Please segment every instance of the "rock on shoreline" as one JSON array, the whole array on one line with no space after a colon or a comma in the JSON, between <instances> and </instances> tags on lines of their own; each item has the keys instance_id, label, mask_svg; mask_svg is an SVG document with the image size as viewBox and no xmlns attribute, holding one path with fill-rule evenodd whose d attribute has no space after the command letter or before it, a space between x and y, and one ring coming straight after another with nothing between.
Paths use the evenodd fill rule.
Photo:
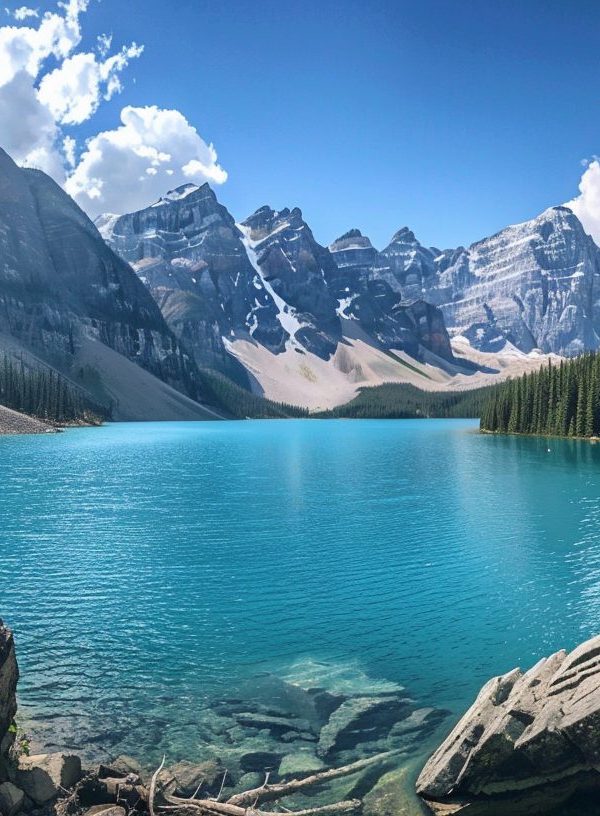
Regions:
<instances>
[{"instance_id":1,"label":"rock on shoreline","mask_svg":"<svg viewBox=\"0 0 600 816\"><path fill-rule=\"evenodd\" d=\"M524 674L519 668L490 680L481 690L475 702L423 768L417 782L417 792L435 815L464 813L470 816L524 816L553 812L576 795L599 797L600 787L600 636L580 645L573 652L560 651L541 661ZM579 814L592 812L586 807Z\"/></svg>"},{"instance_id":2,"label":"rock on shoreline","mask_svg":"<svg viewBox=\"0 0 600 816\"><path fill-rule=\"evenodd\" d=\"M39 434L56 432L56 428L36 418L18 412L0 405L0 435L33 434Z\"/></svg>"}]
</instances>

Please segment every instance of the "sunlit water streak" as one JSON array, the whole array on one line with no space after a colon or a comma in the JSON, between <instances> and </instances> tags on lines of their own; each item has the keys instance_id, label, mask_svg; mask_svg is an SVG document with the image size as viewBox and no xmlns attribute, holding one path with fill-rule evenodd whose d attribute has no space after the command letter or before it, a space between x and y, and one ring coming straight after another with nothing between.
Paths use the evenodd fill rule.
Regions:
<instances>
[{"instance_id":1,"label":"sunlit water streak","mask_svg":"<svg viewBox=\"0 0 600 816\"><path fill-rule=\"evenodd\" d=\"M15 630L22 672L20 699L23 716L53 748L97 745L99 750L193 758L196 728L207 700L262 670L282 671L301 658L357 664L372 676L402 683L420 703L462 711L489 675L529 664L553 650L571 646L600 630L600 447L584 443L477 435L471 421L315 421L133 424L69 431L57 436L0 439L0 613Z\"/></svg>"}]
</instances>

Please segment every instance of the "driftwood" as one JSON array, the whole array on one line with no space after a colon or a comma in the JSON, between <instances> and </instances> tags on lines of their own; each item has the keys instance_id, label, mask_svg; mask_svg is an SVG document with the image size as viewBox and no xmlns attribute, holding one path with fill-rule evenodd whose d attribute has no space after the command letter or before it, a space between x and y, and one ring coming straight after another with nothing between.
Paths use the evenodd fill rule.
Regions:
<instances>
[{"instance_id":1,"label":"driftwood","mask_svg":"<svg viewBox=\"0 0 600 816\"><path fill-rule=\"evenodd\" d=\"M261 787L253 789L234 795L228 800L228 804L239 806L254 806L259 802L267 802L276 800L314 785L353 774L374 764L386 761L394 756L396 752L386 752L337 768L321 771L301 779L296 779L271 785L266 784Z\"/></svg>"},{"instance_id":2,"label":"driftwood","mask_svg":"<svg viewBox=\"0 0 600 816\"><path fill-rule=\"evenodd\" d=\"M163 754L163 758L161 763L154 773L151 780L148 797L148 808L149 816L155 816L154 803L156 789L157 779L165 764L166 758Z\"/></svg>"},{"instance_id":3,"label":"driftwood","mask_svg":"<svg viewBox=\"0 0 600 816\"><path fill-rule=\"evenodd\" d=\"M176 797L165 787L161 792L163 803L158 805L159 810L209 816L328 816L354 813L361 808L362 802L358 799L342 801L327 805L302 810L264 811L256 807L261 803L272 802L312 786L356 773L375 764L387 761L394 756L397 752L387 752L340 767L318 772L304 778L275 784L268 784L268 775L263 786L235 794L223 803L213 799L201 799ZM149 804L150 816L154 816L154 785L151 785ZM153 777L153 784L158 777L159 769Z\"/></svg>"},{"instance_id":4,"label":"driftwood","mask_svg":"<svg viewBox=\"0 0 600 816\"><path fill-rule=\"evenodd\" d=\"M169 796L165 796L166 801L173 803L170 805L162 806L161 810L172 810L182 814L186 812L197 814L202 813L208 816L323 816L333 814L345 814L352 813L358 810L362 803L359 799L350 800L313 808L295 811L263 811L258 809L242 807L225 803L219 803L212 800L192 800Z\"/></svg>"}]
</instances>

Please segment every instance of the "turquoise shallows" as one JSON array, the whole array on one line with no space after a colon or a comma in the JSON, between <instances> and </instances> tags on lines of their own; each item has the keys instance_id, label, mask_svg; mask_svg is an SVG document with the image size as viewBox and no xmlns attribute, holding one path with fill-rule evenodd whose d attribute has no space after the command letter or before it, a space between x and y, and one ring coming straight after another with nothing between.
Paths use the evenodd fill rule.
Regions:
<instances>
[{"instance_id":1,"label":"turquoise shallows","mask_svg":"<svg viewBox=\"0 0 600 816\"><path fill-rule=\"evenodd\" d=\"M318 660L405 685L416 703L462 711L487 677L519 665L526 667L550 651L570 646L600 631L600 447L581 442L477 435L475 422L450 420L359 421L300 421L122 424L42 436L0 439L0 613L15 630L21 667L20 701L23 720L34 723L36 739L52 747L90 746L102 752L193 758L199 747L198 729L208 700L230 693L238 682L265 671L300 673Z\"/></svg>"}]
</instances>

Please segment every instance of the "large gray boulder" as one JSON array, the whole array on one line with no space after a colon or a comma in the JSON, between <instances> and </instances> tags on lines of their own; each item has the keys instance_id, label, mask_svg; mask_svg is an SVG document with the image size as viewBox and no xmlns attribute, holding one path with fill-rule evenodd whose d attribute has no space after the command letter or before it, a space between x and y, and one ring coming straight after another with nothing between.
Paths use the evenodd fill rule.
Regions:
<instances>
[{"instance_id":1,"label":"large gray boulder","mask_svg":"<svg viewBox=\"0 0 600 816\"><path fill-rule=\"evenodd\" d=\"M28 756L23 756L19 758L13 781L35 804L42 806L54 799L63 791L73 787L82 777L81 759L77 756L60 753L51 753Z\"/></svg>"},{"instance_id":2,"label":"large gray boulder","mask_svg":"<svg viewBox=\"0 0 600 816\"><path fill-rule=\"evenodd\" d=\"M490 680L482 689L473 705L426 764L417 781L417 791L433 813L506 814L546 813L574 795L600 786L600 637L596 637L569 653L561 651L541 661L524 674L519 668Z\"/></svg>"}]
</instances>

